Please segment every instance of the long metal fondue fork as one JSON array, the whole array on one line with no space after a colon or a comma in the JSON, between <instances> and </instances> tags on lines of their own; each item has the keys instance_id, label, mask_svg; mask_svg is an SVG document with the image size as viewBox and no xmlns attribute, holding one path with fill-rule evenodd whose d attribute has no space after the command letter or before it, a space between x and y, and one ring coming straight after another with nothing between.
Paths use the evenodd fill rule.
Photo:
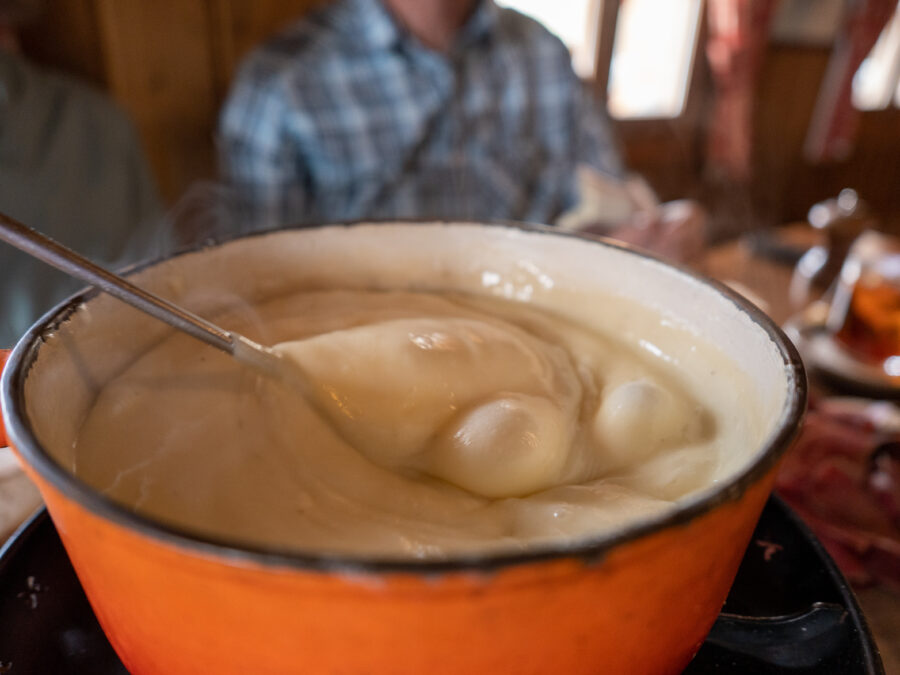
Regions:
<instances>
[{"instance_id":1,"label":"long metal fondue fork","mask_svg":"<svg viewBox=\"0 0 900 675\"><path fill-rule=\"evenodd\" d=\"M30 255L127 303L161 321L235 357L239 360L264 372L287 381L302 393L315 408L319 408L311 394L311 386L306 376L295 363L286 364L279 354L237 333L226 330L199 316L160 297L93 263L79 254L5 214L0 211L0 239Z\"/></svg>"},{"instance_id":2,"label":"long metal fondue fork","mask_svg":"<svg viewBox=\"0 0 900 675\"><path fill-rule=\"evenodd\" d=\"M95 264L81 255L5 214L0 213L0 239L30 255L123 301L148 314L221 350L234 355L236 342L241 341L252 342L241 336L226 330L191 312L137 286L125 279Z\"/></svg>"}]
</instances>

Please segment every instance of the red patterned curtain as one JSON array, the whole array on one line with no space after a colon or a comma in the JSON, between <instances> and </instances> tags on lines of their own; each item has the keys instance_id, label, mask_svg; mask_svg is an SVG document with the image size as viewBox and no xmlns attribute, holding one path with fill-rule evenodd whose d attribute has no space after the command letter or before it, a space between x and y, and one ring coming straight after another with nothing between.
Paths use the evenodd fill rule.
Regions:
<instances>
[{"instance_id":1,"label":"red patterned curtain","mask_svg":"<svg viewBox=\"0 0 900 675\"><path fill-rule=\"evenodd\" d=\"M835 43L826 73L818 95L804 149L804 154L809 161L818 163L845 159L851 152L858 126L860 112L852 105L852 84L854 75L875 44L880 34L891 17L897 6L897 0L848 0L843 22Z\"/></svg>"},{"instance_id":2,"label":"red patterned curtain","mask_svg":"<svg viewBox=\"0 0 900 675\"><path fill-rule=\"evenodd\" d=\"M707 0L709 29L706 51L713 78L715 90L713 110L708 140L707 159L709 169L733 181L744 182L750 177L752 156L754 95L764 56L770 25L778 0Z\"/></svg>"}]
</instances>

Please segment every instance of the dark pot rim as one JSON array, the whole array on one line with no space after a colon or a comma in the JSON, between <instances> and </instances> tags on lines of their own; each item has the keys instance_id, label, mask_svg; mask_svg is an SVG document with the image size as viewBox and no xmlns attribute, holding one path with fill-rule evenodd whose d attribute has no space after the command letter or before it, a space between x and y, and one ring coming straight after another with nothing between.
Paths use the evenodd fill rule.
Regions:
<instances>
[{"instance_id":1,"label":"dark pot rim","mask_svg":"<svg viewBox=\"0 0 900 675\"><path fill-rule=\"evenodd\" d=\"M94 490L57 463L42 446L32 428L25 403L25 382L46 335L59 327L85 303L100 292L95 289L85 289L56 306L33 325L14 347L0 380L0 394L8 439L31 469L67 498L101 518L170 546L229 562L312 571L370 574L397 573L429 575L459 572L492 572L513 566L563 559L576 559L594 565L613 549L656 532L685 525L724 504L738 500L750 486L766 476L796 436L807 405L807 380L798 351L776 324L757 307L720 282L703 277L685 267L668 263L647 252L604 238L563 231L542 225L504 221L423 221L396 219L321 224L315 227L351 227L374 224L429 226L471 225L507 228L547 235L578 238L587 244L613 248L669 266L695 281L714 288L761 328L778 348L790 388L774 433L768 438L754 460L712 492L661 515L631 524L611 533L562 544L550 544L523 551L457 555L439 560L404 560L388 557L364 557L345 554L316 554L242 543L237 541L205 535L154 520L133 511ZM295 226L226 236L130 267L124 272L130 274L170 259L221 245L234 240L307 227Z\"/></svg>"}]
</instances>

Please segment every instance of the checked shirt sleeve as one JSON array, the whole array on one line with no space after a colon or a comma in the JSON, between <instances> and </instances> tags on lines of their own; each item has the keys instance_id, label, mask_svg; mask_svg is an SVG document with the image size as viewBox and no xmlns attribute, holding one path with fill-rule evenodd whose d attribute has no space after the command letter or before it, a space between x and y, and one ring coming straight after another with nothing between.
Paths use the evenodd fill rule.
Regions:
<instances>
[{"instance_id":1,"label":"checked shirt sleeve","mask_svg":"<svg viewBox=\"0 0 900 675\"><path fill-rule=\"evenodd\" d=\"M601 172L613 177L621 179L625 177L625 169L618 144L613 133L611 120L595 98L585 85L580 85L576 97L576 126L578 130L576 144L576 159L579 164L586 164Z\"/></svg>"},{"instance_id":2,"label":"checked shirt sleeve","mask_svg":"<svg viewBox=\"0 0 900 675\"><path fill-rule=\"evenodd\" d=\"M297 114L290 97L280 79L274 76L258 77L252 69L241 74L222 112L219 133L219 152L222 173L233 192L232 197L241 230L248 231L301 222L305 219L308 199L307 178L296 136L292 131L292 117Z\"/></svg>"}]
</instances>

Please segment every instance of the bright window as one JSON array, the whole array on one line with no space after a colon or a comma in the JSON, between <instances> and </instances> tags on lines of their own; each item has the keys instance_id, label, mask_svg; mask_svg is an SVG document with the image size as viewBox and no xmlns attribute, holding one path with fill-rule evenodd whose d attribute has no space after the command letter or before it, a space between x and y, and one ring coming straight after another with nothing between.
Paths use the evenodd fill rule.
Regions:
<instances>
[{"instance_id":1,"label":"bright window","mask_svg":"<svg viewBox=\"0 0 900 675\"><path fill-rule=\"evenodd\" d=\"M609 111L615 118L676 118L682 113L689 85L696 46L702 0L623 0L619 10L612 55L608 92Z\"/></svg>"},{"instance_id":2,"label":"bright window","mask_svg":"<svg viewBox=\"0 0 900 675\"><path fill-rule=\"evenodd\" d=\"M683 111L692 73L703 0L496 0L498 4L515 9L541 22L567 45L572 55L574 70L583 78L595 77L600 21L604 1L619 3L608 83L608 105L611 115L617 118L677 118Z\"/></svg>"},{"instance_id":3,"label":"bright window","mask_svg":"<svg viewBox=\"0 0 900 675\"><path fill-rule=\"evenodd\" d=\"M900 77L900 12L895 11L894 15L882 32L878 40L870 53L860 66L854 77L852 89L852 98L854 106L861 110L879 110L889 107L893 97L896 105L900 106L900 87L897 82Z\"/></svg>"},{"instance_id":4,"label":"bright window","mask_svg":"<svg viewBox=\"0 0 900 675\"><path fill-rule=\"evenodd\" d=\"M497 4L514 9L535 19L544 25L561 39L569 49L572 57L574 69L579 76L588 79L595 75L597 44L597 37L600 19L600 11L602 0L546 0L497 0Z\"/></svg>"}]
</instances>

